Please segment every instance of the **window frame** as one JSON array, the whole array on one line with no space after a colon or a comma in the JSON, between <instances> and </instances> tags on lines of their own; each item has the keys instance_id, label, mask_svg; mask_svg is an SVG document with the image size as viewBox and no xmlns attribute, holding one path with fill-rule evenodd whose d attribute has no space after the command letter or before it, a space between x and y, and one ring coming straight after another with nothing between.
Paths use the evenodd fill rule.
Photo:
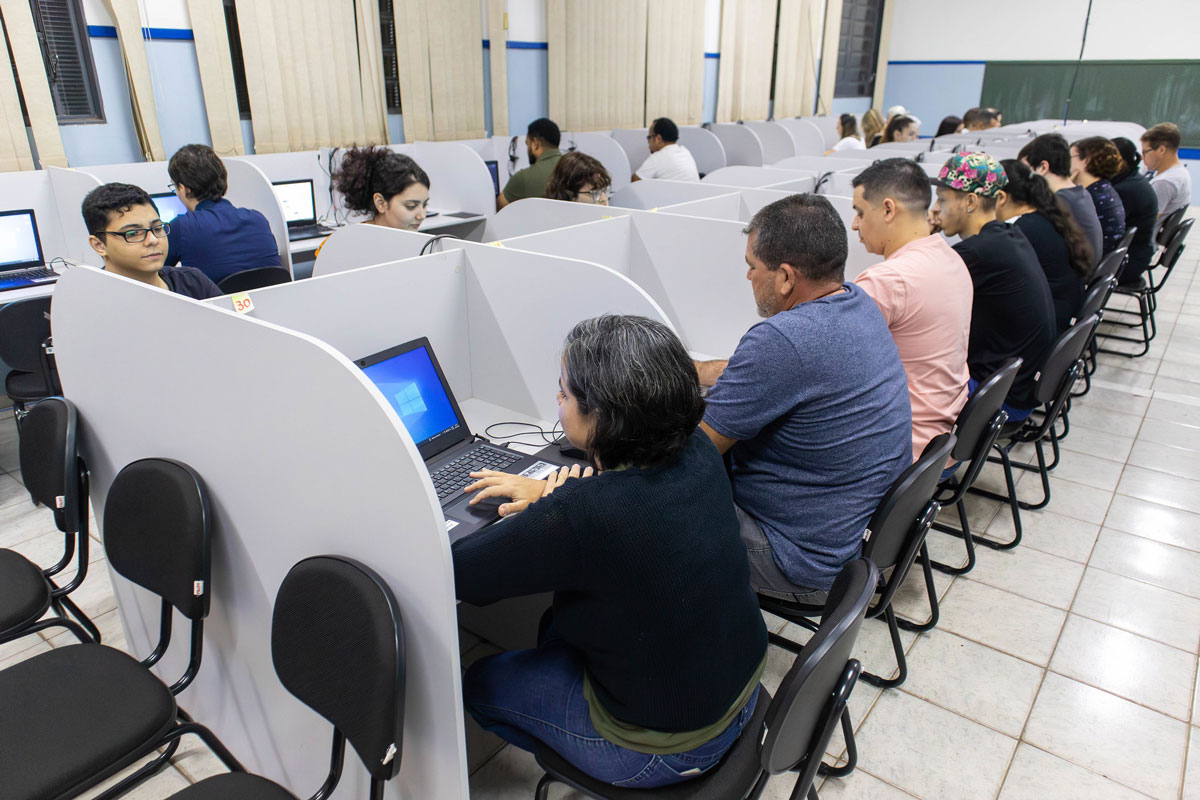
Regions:
<instances>
[{"instance_id":1,"label":"window frame","mask_svg":"<svg viewBox=\"0 0 1200 800\"><path fill-rule=\"evenodd\" d=\"M834 98L872 97L879 70L878 60L885 3L889 0L843 0L841 25L839 31L838 57L834 85ZM862 46L869 42L865 36L849 33L847 26L861 21L855 19L855 13L864 9L875 12L874 19L865 22L873 22L869 43L869 50ZM856 77L851 78L847 74L850 70L847 56L851 54L870 54L870 71L865 79L857 77L863 63L856 58L853 68Z\"/></svg>"},{"instance_id":2,"label":"window frame","mask_svg":"<svg viewBox=\"0 0 1200 800\"><path fill-rule=\"evenodd\" d=\"M76 52L78 56L81 74L81 87L87 98L90 108L88 113L61 113L59 96L56 92L54 75L51 64L51 51L43 28L42 3L48 0L29 0L31 14L38 37L48 88L55 107L56 118L59 125L103 124L107 122L91 47L91 40L81 0L59 0L65 9L72 29Z\"/></svg>"}]
</instances>

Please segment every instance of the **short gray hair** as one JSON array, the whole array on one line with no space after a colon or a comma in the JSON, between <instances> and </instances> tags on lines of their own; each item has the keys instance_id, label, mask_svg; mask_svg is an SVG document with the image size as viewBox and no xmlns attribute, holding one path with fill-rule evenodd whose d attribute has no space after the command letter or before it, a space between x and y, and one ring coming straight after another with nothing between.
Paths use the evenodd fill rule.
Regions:
<instances>
[{"instance_id":1,"label":"short gray hair","mask_svg":"<svg viewBox=\"0 0 1200 800\"><path fill-rule=\"evenodd\" d=\"M805 279L815 282L843 281L848 249L846 229L841 217L825 197L814 194L795 194L764 206L752 218L743 232L748 235L757 233L752 248L753 254L771 270L776 270L784 262L796 268Z\"/></svg>"}]
</instances>

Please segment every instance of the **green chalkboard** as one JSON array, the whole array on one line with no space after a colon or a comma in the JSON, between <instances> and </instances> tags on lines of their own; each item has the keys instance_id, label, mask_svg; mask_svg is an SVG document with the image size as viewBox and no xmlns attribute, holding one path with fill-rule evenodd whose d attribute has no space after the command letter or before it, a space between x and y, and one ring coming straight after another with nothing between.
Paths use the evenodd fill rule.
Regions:
<instances>
[{"instance_id":1,"label":"green chalkboard","mask_svg":"<svg viewBox=\"0 0 1200 800\"><path fill-rule=\"evenodd\" d=\"M1159 122L1175 122L1181 128L1185 147L1200 147L1200 61L1086 61L1081 64L1069 112L1072 119L1133 121L1148 127ZM1061 117L1077 62L1047 61L1006 61L986 63L981 104L1002 109L1006 122Z\"/></svg>"}]
</instances>

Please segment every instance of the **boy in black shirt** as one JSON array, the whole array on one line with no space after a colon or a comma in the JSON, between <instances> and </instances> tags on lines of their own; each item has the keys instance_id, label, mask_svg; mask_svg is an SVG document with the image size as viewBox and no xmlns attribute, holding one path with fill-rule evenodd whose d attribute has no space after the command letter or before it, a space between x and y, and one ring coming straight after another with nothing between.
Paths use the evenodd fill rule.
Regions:
<instances>
[{"instance_id":1,"label":"boy in black shirt","mask_svg":"<svg viewBox=\"0 0 1200 800\"><path fill-rule=\"evenodd\" d=\"M963 240L953 246L968 267L974 287L968 354L971 390L998 369L1009 358L1018 356L1024 360L1004 406L1011 422L1026 419L1038 404L1035 398L1036 377L1055 340L1055 315L1050 288L1032 246L1020 231L996 219L996 194L1008 183L1004 168L986 153L963 153L951 156L933 182L938 196L930 212L947 236L959 235Z\"/></svg>"},{"instance_id":2,"label":"boy in black shirt","mask_svg":"<svg viewBox=\"0 0 1200 800\"><path fill-rule=\"evenodd\" d=\"M116 274L195 299L217 297L223 294L210 279L197 269L164 266L168 244L169 225L162 222L152 198L140 187L119 183L109 183L92 190L84 199L81 212L90 235L89 241L94 251L103 258L105 269Z\"/></svg>"}]
</instances>

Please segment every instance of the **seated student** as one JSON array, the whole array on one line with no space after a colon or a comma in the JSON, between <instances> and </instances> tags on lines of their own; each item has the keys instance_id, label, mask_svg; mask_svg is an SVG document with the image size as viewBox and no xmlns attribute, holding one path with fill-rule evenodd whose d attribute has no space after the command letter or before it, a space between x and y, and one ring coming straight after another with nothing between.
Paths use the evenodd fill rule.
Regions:
<instances>
[{"instance_id":1,"label":"seated student","mask_svg":"<svg viewBox=\"0 0 1200 800\"><path fill-rule=\"evenodd\" d=\"M1120 152L1126 168L1111 181L1124 207L1127 228L1136 227L1136 232L1131 242L1127 258L1119 276L1119 282L1127 286L1134 286L1138 284L1143 273L1147 270L1155 252L1154 236L1158 214L1158 198L1148 179L1137 170L1142 158L1137 147L1131 140L1121 137L1111 140Z\"/></svg>"},{"instance_id":2,"label":"seated student","mask_svg":"<svg viewBox=\"0 0 1200 800\"><path fill-rule=\"evenodd\" d=\"M938 137L960 133L963 129L963 121L958 116L945 116L939 125L934 138Z\"/></svg>"},{"instance_id":3,"label":"seated student","mask_svg":"<svg viewBox=\"0 0 1200 800\"><path fill-rule=\"evenodd\" d=\"M607 206L609 202L610 177L604 166L596 159L577 150L565 154L559 159L546 185L546 197L555 200L586 203Z\"/></svg>"},{"instance_id":4,"label":"seated student","mask_svg":"<svg viewBox=\"0 0 1200 800\"><path fill-rule=\"evenodd\" d=\"M544 197L546 184L555 164L562 154L558 149L561 137L558 126L547 118L540 118L529 123L525 140L530 166L517 172L510 177L504 188L497 197L497 210L515 201L529 197Z\"/></svg>"},{"instance_id":5,"label":"seated student","mask_svg":"<svg viewBox=\"0 0 1200 800\"><path fill-rule=\"evenodd\" d=\"M429 201L431 182L424 170L411 158L383 147L362 147L347 150L332 177L334 188L344 196L344 205L351 211L368 217L366 223L387 227L414 231L418 230L425 219Z\"/></svg>"},{"instance_id":6,"label":"seated student","mask_svg":"<svg viewBox=\"0 0 1200 800\"><path fill-rule=\"evenodd\" d=\"M1142 156L1147 169L1151 173L1151 185L1158 197L1159 217L1167 216L1180 208L1190 206L1192 193L1190 174L1178 157L1178 150L1182 142L1182 137L1178 127L1172 123L1159 123L1144 132L1141 137Z\"/></svg>"},{"instance_id":7,"label":"seated student","mask_svg":"<svg viewBox=\"0 0 1200 800\"><path fill-rule=\"evenodd\" d=\"M864 150L866 146L858 134L856 117L852 114L846 113L840 115L837 124L837 129L839 140L831 149L825 151L824 156L835 152L846 150Z\"/></svg>"},{"instance_id":8,"label":"seated student","mask_svg":"<svg viewBox=\"0 0 1200 800\"><path fill-rule=\"evenodd\" d=\"M862 115L862 122L863 140L869 148L879 143L884 129L886 125L883 115L875 108L870 108Z\"/></svg>"},{"instance_id":9,"label":"seated student","mask_svg":"<svg viewBox=\"0 0 1200 800\"><path fill-rule=\"evenodd\" d=\"M754 711L766 658L766 632L751 585L730 489L721 456L697 426L704 408L696 373L682 342L662 324L640 317L610 315L582 321L568 334L563 351L558 399L560 420L567 440L587 452L598 473L564 469L544 482L496 472L476 473L475 496L513 498L501 508L503 520L453 544L457 597L474 605L551 590L556 594L536 649L492 655L471 665L463 679L464 705L481 726L526 751L540 741L595 779L621 787L652 788L686 781L715 766L738 738Z\"/></svg>"},{"instance_id":10,"label":"seated student","mask_svg":"<svg viewBox=\"0 0 1200 800\"><path fill-rule=\"evenodd\" d=\"M84 197L81 209L84 222L90 234L89 241L92 248L103 260L105 269L116 274L195 299L204 299L221 296L221 291L204 273L195 268L164 266L168 249L167 239L171 226L161 221L158 210L147 192L139 187L120 183L108 183L94 189Z\"/></svg>"},{"instance_id":11,"label":"seated student","mask_svg":"<svg viewBox=\"0 0 1200 800\"><path fill-rule=\"evenodd\" d=\"M963 125L967 131L982 131L1001 126L1001 114L997 109L991 108L976 107L967 110L964 114L962 120Z\"/></svg>"},{"instance_id":12,"label":"seated student","mask_svg":"<svg viewBox=\"0 0 1200 800\"><path fill-rule=\"evenodd\" d=\"M996 217L1002 221L1009 221L1025 235L1035 252L1051 291L1055 313L1055 331L1059 334L1066 330L1080 311L1086 282L1092 277L1094 258L1089 244L1064 202L1053 193L1044 179L1019 160L1009 159L1001 162L1007 178L1006 186L997 194Z\"/></svg>"},{"instance_id":13,"label":"seated student","mask_svg":"<svg viewBox=\"0 0 1200 800\"><path fill-rule=\"evenodd\" d=\"M1089 137L1071 144L1071 179L1086 189L1091 197L1101 224L1104 256L1117 247L1125 233L1126 225L1124 208L1110 180L1120 174L1125 165L1116 146L1103 137Z\"/></svg>"},{"instance_id":14,"label":"seated student","mask_svg":"<svg viewBox=\"0 0 1200 800\"><path fill-rule=\"evenodd\" d=\"M880 143L917 141L919 137L919 125L914 118L904 115L900 115L891 119L885 129Z\"/></svg>"},{"instance_id":15,"label":"seated student","mask_svg":"<svg viewBox=\"0 0 1200 800\"><path fill-rule=\"evenodd\" d=\"M912 422L907 381L896 346L878 307L861 287L843 280L848 249L845 227L826 197L799 193L762 207L746 226L748 276L761 321L743 336L730 360L697 363L701 384L711 386L702 428L730 460L734 497L750 562L752 586L760 593L806 603L823 603L833 581L846 562L858 556L866 524L891 483L912 461Z\"/></svg>"},{"instance_id":16,"label":"seated student","mask_svg":"<svg viewBox=\"0 0 1200 800\"><path fill-rule=\"evenodd\" d=\"M1010 421L1025 420L1036 406L1035 381L1055 338L1055 317L1051 291L1034 250L1022 232L996 219L996 197L1008 181L1002 166L987 154L978 152L953 155L945 164L935 182L937 198L932 211L947 236L960 235L961 241L953 246L965 262L975 285L968 356L971 389L994 373L1008 359L1018 355L1024 361L1004 404Z\"/></svg>"},{"instance_id":17,"label":"seated student","mask_svg":"<svg viewBox=\"0 0 1200 800\"><path fill-rule=\"evenodd\" d=\"M853 280L877 303L897 346L907 378L912 415L912 449L914 461L933 437L949 431L968 398L967 358L973 291L971 278L962 259L941 236L930 233L927 216L932 197L929 179L919 164L907 158L890 158L872 164L852 179L854 218L852 226L869 252L884 257L882 262L863 271Z\"/></svg>"},{"instance_id":18,"label":"seated student","mask_svg":"<svg viewBox=\"0 0 1200 800\"><path fill-rule=\"evenodd\" d=\"M1056 132L1038 136L1022 147L1017 157L1044 179L1057 196L1066 202L1075 220L1083 231L1092 249L1094 262L1098 263L1103 253L1103 233L1095 205L1086 189L1075 184L1071 179L1071 161L1070 150L1065 138Z\"/></svg>"},{"instance_id":19,"label":"seated student","mask_svg":"<svg viewBox=\"0 0 1200 800\"><path fill-rule=\"evenodd\" d=\"M265 217L257 210L236 207L223 197L228 185L226 168L214 151L206 145L192 144L183 147L174 154L167 165L176 194L189 212L176 216L171 223L171 244L165 264L171 266L182 264L201 269L214 283L234 273L250 269L282 265L278 244Z\"/></svg>"},{"instance_id":20,"label":"seated student","mask_svg":"<svg viewBox=\"0 0 1200 800\"><path fill-rule=\"evenodd\" d=\"M633 181L652 179L658 179L682 181L699 181L700 177L696 163L690 152L684 147L678 144L679 133L678 128L672 120L665 118L657 118L651 124L648 130L647 143L651 152L632 177Z\"/></svg>"}]
</instances>

